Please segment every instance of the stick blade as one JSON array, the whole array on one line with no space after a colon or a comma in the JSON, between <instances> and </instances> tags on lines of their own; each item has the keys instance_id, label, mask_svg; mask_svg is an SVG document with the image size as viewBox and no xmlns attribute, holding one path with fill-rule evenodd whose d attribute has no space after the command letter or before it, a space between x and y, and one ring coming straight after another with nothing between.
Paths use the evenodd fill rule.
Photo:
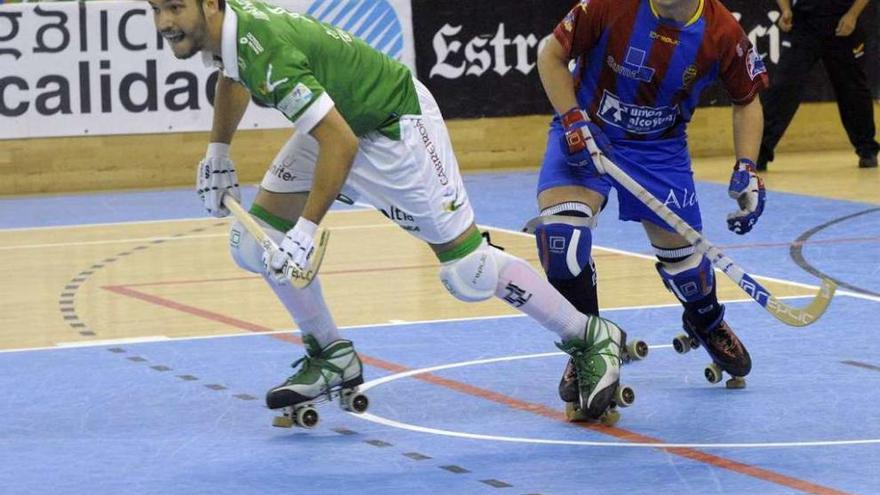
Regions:
<instances>
[{"instance_id":1,"label":"stick blade","mask_svg":"<svg viewBox=\"0 0 880 495\"><path fill-rule=\"evenodd\" d=\"M798 327L803 327L811 324L818 320L826 311L838 287L836 283L827 278L823 278L819 291L805 308L797 308L786 304L771 296L768 303L765 307L771 314L779 320L788 325Z\"/></svg>"}]
</instances>

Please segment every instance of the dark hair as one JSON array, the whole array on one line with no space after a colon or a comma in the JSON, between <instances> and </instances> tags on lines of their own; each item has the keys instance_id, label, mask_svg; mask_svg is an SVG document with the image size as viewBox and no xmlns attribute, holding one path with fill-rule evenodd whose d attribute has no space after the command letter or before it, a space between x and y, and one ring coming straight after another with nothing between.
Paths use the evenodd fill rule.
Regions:
<instances>
[{"instance_id":1,"label":"dark hair","mask_svg":"<svg viewBox=\"0 0 880 495\"><path fill-rule=\"evenodd\" d=\"M224 0L218 0L218 9L221 11L225 11L226 3L226 1Z\"/></svg>"}]
</instances>

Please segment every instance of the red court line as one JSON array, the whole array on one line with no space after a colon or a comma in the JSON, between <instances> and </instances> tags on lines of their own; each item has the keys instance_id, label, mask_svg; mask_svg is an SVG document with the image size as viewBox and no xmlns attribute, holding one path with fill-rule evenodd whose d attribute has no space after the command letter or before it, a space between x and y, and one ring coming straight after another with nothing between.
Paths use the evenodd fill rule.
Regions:
<instances>
[{"instance_id":1,"label":"red court line","mask_svg":"<svg viewBox=\"0 0 880 495\"><path fill-rule=\"evenodd\" d=\"M427 373L411 376L413 378L469 395L568 424L575 425L628 442L657 444L657 449L685 458L804 492L819 495L850 495L845 492L705 452L698 449L677 447L664 447L665 441L620 428L587 423L568 423L563 413L543 405L527 402L486 389ZM123 285L101 287L112 292L221 323L244 330L255 332L271 331L271 328L180 303L161 297L135 290ZM394 373L406 372L412 370L404 366L361 354L360 359L366 364ZM269 337L297 344L302 344L302 338L289 334L274 334Z\"/></svg>"}]
</instances>

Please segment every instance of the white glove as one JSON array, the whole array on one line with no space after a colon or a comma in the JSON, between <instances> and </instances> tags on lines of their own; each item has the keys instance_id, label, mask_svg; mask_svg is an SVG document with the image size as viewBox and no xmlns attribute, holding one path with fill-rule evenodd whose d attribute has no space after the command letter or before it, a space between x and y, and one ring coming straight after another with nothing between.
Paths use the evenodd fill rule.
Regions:
<instances>
[{"instance_id":1,"label":"white glove","mask_svg":"<svg viewBox=\"0 0 880 495\"><path fill-rule=\"evenodd\" d=\"M201 199L207 212L215 217L220 218L227 216L230 212L222 203L222 199L225 194L229 194L240 202L241 198L237 175L233 163L229 157L229 144L223 143L209 143L205 158L199 164L197 172L197 193Z\"/></svg>"},{"instance_id":2,"label":"white glove","mask_svg":"<svg viewBox=\"0 0 880 495\"><path fill-rule=\"evenodd\" d=\"M287 280L285 270L286 266L291 264L300 270L305 270L308 265L308 260L314 250L314 237L318 229L318 225L304 218L300 217L294 227L287 232L277 251L266 251L263 255L263 261L268 275L277 283L283 283Z\"/></svg>"}]
</instances>

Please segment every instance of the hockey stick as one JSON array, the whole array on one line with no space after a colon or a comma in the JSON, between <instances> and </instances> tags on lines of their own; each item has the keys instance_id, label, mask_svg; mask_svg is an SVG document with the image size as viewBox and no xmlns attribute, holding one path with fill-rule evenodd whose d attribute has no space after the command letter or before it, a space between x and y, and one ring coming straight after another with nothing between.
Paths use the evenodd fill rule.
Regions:
<instances>
[{"instance_id":1,"label":"hockey stick","mask_svg":"<svg viewBox=\"0 0 880 495\"><path fill-rule=\"evenodd\" d=\"M309 265L306 270L301 270L291 263L285 262L282 270L292 286L299 289L306 288L312 281L317 274L323 260L330 234L328 230L322 228L318 234L314 250L308 259ZM278 245L265 233L263 229L239 203L236 199L229 195L224 195L223 202L235 217L266 251L278 250Z\"/></svg>"},{"instance_id":2,"label":"hockey stick","mask_svg":"<svg viewBox=\"0 0 880 495\"><path fill-rule=\"evenodd\" d=\"M716 247L711 244L703 235L695 230L675 213L606 157L602 155L603 165L606 172L694 246L697 251L703 253L715 267L721 270L745 292L772 315L787 325L799 327L811 324L824 314L837 288L837 284L827 278L823 278L818 292L806 307L799 308L788 305L774 297L771 293Z\"/></svg>"}]
</instances>

